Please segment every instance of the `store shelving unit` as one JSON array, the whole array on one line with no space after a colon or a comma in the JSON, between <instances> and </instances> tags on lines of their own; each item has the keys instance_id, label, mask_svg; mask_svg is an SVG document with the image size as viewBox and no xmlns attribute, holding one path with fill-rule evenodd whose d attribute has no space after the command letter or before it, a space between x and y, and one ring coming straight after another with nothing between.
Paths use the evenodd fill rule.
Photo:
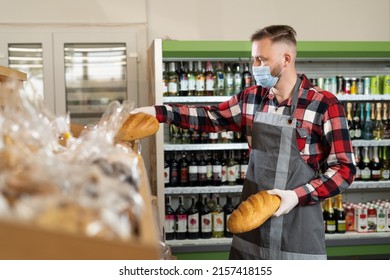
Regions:
<instances>
[{"instance_id":1,"label":"store shelving unit","mask_svg":"<svg viewBox=\"0 0 390 280\"><path fill-rule=\"evenodd\" d=\"M297 69L312 78L338 75L349 76L361 76L382 75L390 73L390 42L298 42L298 48ZM238 41L176 41L156 39L149 50L149 56L153 62L150 68L153 74L152 85L154 92L151 104L166 104L173 103L196 104L210 104L222 102L228 100L230 96L162 96L163 89L162 80L162 62L175 61L202 61L209 60L213 61L240 62L249 62L251 46L250 42ZM155 175L151 180L155 183L160 212L160 221L164 221L164 195L190 195L200 193L240 193L243 186L199 187L185 187L165 188L163 179L164 151L216 150L247 149L247 143L215 144L184 144L180 145L167 143L166 135L162 125L154 140L155 151L151 154L151 163L157 168L151 172ZM356 255L375 254L375 250L367 250L366 245L376 249L378 254L390 254L390 232L383 233L350 233L339 235L326 236L329 256L347 256ZM166 243L171 245L174 254L178 254L180 258L216 258L226 259L231 240L230 238L204 240L200 239L192 240L171 240ZM390 198L390 181L355 181L344 194L349 201L358 201L377 198ZM336 95L341 102L390 102L390 95ZM390 140L353 140L353 146L390 146ZM203 254L207 251L207 256Z\"/></svg>"}]
</instances>

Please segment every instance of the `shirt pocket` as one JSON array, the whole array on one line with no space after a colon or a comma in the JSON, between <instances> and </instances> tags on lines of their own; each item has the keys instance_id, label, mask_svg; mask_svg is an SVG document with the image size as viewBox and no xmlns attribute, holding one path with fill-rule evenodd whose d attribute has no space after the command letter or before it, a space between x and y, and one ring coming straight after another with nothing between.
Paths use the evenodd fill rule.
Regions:
<instances>
[{"instance_id":1,"label":"shirt pocket","mask_svg":"<svg viewBox=\"0 0 390 280\"><path fill-rule=\"evenodd\" d=\"M297 146L301 154L305 154L305 149L307 142L308 144L309 138L309 131L305 128L298 128L296 129L297 133L296 137L297 141Z\"/></svg>"}]
</instances>

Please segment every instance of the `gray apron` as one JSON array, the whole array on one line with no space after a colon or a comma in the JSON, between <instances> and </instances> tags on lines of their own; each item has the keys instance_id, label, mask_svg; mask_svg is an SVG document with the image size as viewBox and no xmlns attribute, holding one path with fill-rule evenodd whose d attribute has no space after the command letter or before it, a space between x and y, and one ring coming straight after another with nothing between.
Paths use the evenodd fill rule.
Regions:
<instances>
[{"instance_id":1,"label":"gray apron","mask_svg":"<svg viewBox=\"0 0 390 280\"><path fill-rule=\"evenodd\" d=\"M293 116L298 101L299 87L301 79L298 78L294 89L290 116L261 112L264 106L267 97L264 97L255 116L252 131L252 149L247 172L247 176L245 180L241 197L242 201L261 190L277 189L288 190L304 185L314 178L315 172L303 161L296 143L296 120ZM233 236L230 259L263 259L267 260L284 259L326 259L325 237L322 212L320 204L297 206L287 214L270 218L261 226L251 231ZM308 89L303 89L303 94L307 94Z\"/></svg>"}]
</instances>

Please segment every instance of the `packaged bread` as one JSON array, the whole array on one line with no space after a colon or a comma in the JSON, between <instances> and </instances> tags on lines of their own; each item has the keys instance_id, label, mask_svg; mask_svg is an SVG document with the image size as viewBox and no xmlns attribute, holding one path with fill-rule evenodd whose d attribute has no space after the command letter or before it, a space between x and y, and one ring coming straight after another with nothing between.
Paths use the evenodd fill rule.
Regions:
<instances>
[{"instance_id":1,"label":"packaged bread","mask_svg":"<svg viewBox=\"0 0 390 280\"><path fill-rule=\"evenodd\" d=\"M271 195L266 191L264 190L250 196L247 200L242 202L237 209L233 211L227 223L227 227L233 234L246 232L254 229L262 225L265 221L269 219L275 211L279 208L280 204L280 198L275 195Z\"/></svg>"},{"instance_id":2,"label":"packaged bread","mask_svg":"<svg viewBox=\"0 0 390 280\"><path fill-rule=\"evenodd\" d=\"M132 141L150 136L156 133L159 128L159 124L156 118L148 114L142 113L138 113L134 114L130 114L119 130L115 137L117 142L128 141Z\"/></svg>"}]
</instances>

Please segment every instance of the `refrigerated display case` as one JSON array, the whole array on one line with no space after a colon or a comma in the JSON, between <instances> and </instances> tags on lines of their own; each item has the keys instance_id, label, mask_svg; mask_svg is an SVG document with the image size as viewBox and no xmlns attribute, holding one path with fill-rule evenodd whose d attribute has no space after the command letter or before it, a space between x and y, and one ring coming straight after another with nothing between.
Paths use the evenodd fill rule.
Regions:
<instances>
[{"instance_id":1,"label":"refrigerated display case","mask_svg":"<svg viewBox=\"0 0 390 280\"><path fill-rule=\"evenodd\" d=\"M25 83L25 91L45 99L45 103L50 110L57 114L64 114L69 113L73 123L84 124L96 122L100 118L108 103L114 100L122 101L127 100L134 102L134 106L138 106L138 71L137 34L134 30L106 32L84 31L75 31L39 32L1 32L2 40L0 44L0 64L27 73L28 79Z\"/></svg>"},{"instance_id":2,"label":"refrigerated display case","mask_svg":"<svg viewBox=\"0 0 390 280\"><path fill-rule=\"evenodd\" d=\"M341 75L352 77L357 76L385 75L390 73L390 42L298 42L297 70L304 73L310 78L314 78ZM166 104L171 103L194 104L211 104L228 100L230 96L163 96L164 91L163 78L163 63L187 61L217 61L245 63L250 61L251 42L237 41L178 41L155 39L149 50L151 81L151 88L154 93L149 104ZM151 174L158 200L160 221L164 221L164 199L166 195L172 196L185 195L190 196L200 193L237 194L241 192L242 186L202 187L164 187L164 152L174 151L246 149L243 143L221 144L171 144L168 139L169 135L167 125L162 124L153 141L154 152L152 152L150 161L155 169ZM338 257L380 255L390 256L390 232L382 233L351 233L326 236L327 249L329 257ZM173 252L178 258L189 259L201 259L206 258L227 259L231 238L215 238L203 240L170 240L166 242L172 247ZM363 202L375 199L390 199L390 181L355 181L344 194L344 201L357 202ZM339 99L343 102L390 102L390 95L377 94L379 95L340 95ZM390 140L353 140L353 146L390 146Z\"/></svg>"}]
</instances>

